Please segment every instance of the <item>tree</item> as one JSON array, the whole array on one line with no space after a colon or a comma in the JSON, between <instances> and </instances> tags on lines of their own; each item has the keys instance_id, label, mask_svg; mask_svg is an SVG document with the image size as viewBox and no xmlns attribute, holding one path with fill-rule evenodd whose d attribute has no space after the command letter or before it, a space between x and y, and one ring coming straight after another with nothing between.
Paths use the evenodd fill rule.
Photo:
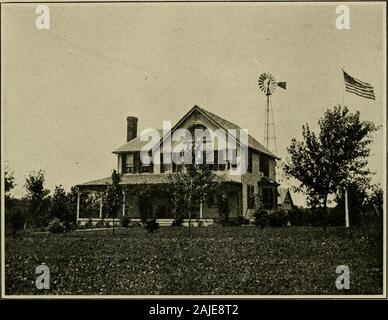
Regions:
<instances>
[{"instance_id":1,"label":"tree","mask_svg":"<svg viewBox=\"0 0 388 320\"><path fill-rule=\"evenodd\" d=\"M10 194L15 185L14 181L15 179L13 175L13 172L6 167L4 173L4 188L5 204L5 208L6 210L11 208L12 204L12 200Z\"/></svg>"},{"instance_id":2,"label":"tree","mask_svg":"<svg viewBox=\"0 0 388 320\"><path fill-rule=\"evenodd\" d=\"M117 173L116 170L113 170L111 178L112 179L112 183L107 185L105 196L104 198L107 206L107 215L113 219L113 232L114 234L115 227L114 222L115 224L115 218L122 204L122 188L120 184L121 178L120 174Z\"/></svg>"},{"instance_id":3,"label":"tree","mask_svg":"<svg viewBox=\"0 0 388 320\"><path fill-rule=\"evenodd\" d=\"M34 229L38 227L41 227L47 224L49 217L49 211L50 199L48 195L50 190L45 189L44 186L45 179L44 176L44 171L40 170L38 172L32 171L26 179L25 183L25 187L27 192L28 206L28 215L29 221Z\"/></svg>"},{"instance_id":4,"label":"tree","mask_svg":"<svg viewBox=\"0 0 388 320\"><path fill-rule=\"evenodd\" d=\"M28 204L26 199L19 199L13 198L11 199L12 203L12 206L6 210L5 215L6 213L6 226L10 226L12 231L12 236L16 236L17 231L22 229L24 227L26 219L27 213Z\"/></svg>"},{"instance_id":5,"label":"tree","mask_svg":"<svg viewBox=\"0 0 388 320\"><path fill-rule=\"evenodd\" d=\"M78 194L77 188L74 186L73 186L70 188L70 192L67 193L68 204L68 208L69 214L71 218L69 220L75 223L76 223L77 202Z\"/></svg>"},{"instance_id":6,"label":"tree","mask_svg":"<svg viewBox=\"0 0 388 320\"><path fill-rule=\"evenodd\" d=\"M379 184L371 185L370 191L365 200L363 206L363 212L368 223L374 222L375 223L379 223L382 227L384 214L383 205L384 194L383 190Z\"/></svg>"},{"instance_id":7,"label":"tree","mask_svg":"<svg viewBox=\"0 0 388 320\"><path fill-rule=\"evenodd\" d=\"M12 227L12 232L13 236L16 236L17 231L23 228L25 221L25 215L23 210L23 206L19 205L24 203L22 201L11 197L10 193L15 186L14 177L13 172L6 167L4 174L4 189L5 203L6 223Z\"/></svg>"},{"instance_id":8,"label":"tree","mask_svg":"<svg viewBox=\"0 0 388 320\"><path fill-rule=\"evenodd\" d=\"M371 205L372 205L375 210L377 215L383 215L383 205L384 193L380 185L373 185L371 189L372 189L372 193L369 196L366 201L366 204Z\"/></svg>"},{"instance_id":9,"label":"tree","mask_svg":"<svg viewBox=\"0 0 388 320\"><path fill-rule=\"evenodd\" d=\"M223 180L223 176L216 175L206 164L183 164L177 172L171 173L168 178L169 180L169 188L172 201L179 214L183 215L184 214L188 215L189 221L189 235L190 231L192 214L195 206L204 201L209 196L218 192L220 185Z\"/></svg>"},{"instance_id":10,"label":"tree","mask_svg":"<svg viewBox=\"0 0 388 320\"><path fill-rule=\"evenodd\" d=\"M11 171L7 168L5 168L4 175L4 181L5 195L8 196L9 196L9 194L14 187L15 185L14 181L15 179L13 175L13 172Z\"/></svg>"},{"instance_id":11,"label":"tree","mask_svg":"<svg viewBox=\"0 0 388 320\"><path fill-rule=\"evenodd\" d=\"M72 202L73 200L71 193L67 194L66 193L62 185L60 185L55 187L55 190L52 198L51 213L51 218L58 218L62 222L63 222L67 229L70 225L70 223L74 222L74 212L70 210L73 208Z\"/></svg>"},{"instance_id":12,"label":"tree","mask_svg":"<svg viewBox=\"0 0 388 320\"><path fill-rule=\"evenodd\" d=\"M285 173L289 176L297 179L300 183L298 189L307 193L309 204L314 207L321 207L326 215L327 213L328 195L337 194L356 181L366 183L370 180L371 171L366 168L370 151L369 145L372 141L371 134L378 129L371 121L361 121L359 112L351 113L346 106L337 105L332 109L328 109L318 123L320 130L318 134L311 131L308 123L302 127L303 141L298 141L292 138L291 145L287 148L289 155L283 167Z\"/></svg>"}]
</instances>

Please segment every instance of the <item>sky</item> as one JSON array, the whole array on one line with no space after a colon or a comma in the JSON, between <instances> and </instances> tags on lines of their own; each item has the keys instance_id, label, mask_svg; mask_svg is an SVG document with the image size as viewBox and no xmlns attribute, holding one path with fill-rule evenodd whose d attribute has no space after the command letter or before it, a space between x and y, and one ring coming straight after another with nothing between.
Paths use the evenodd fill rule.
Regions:
<instances>
[{"instance_id":1,"label":"sky","mask_svg":"<svg viewBox=\"0 0 388 320\"><path fill-rule=\"evenodd\" d=\"M178 121L193 105L198 105L249 130L250 134L263 143L265 106L265 96L258 90L257 79L261 73L271 72L278 81L288 82L286 91L278 88L272 97L274 113L278 155L284 160L287 156L287 148L292 138L300 138L302 125L308 123L317 130L317 122L327 108L345 103L352 112L360 111L362 118L383 126L385 116L385 4L347 3L350 10L350 30L336 29L336 3L325 4L255 3L134 3L124 4L50 4L50 30L38 30L35 26L35 5L2 4L2 78L3 158L14 173L16 185L12 195L20 197L24 194L24 180L31 170L45 169L46 186L53 191L55 185L61 184L68 190L71 186L91 180L107 177L117 165L117 160L112 151L126 142L126 116L139 117L139 131L148 128L161 128L163 120ZM341 67L354 77L375 86L376 101L364 99L344 91L344 83ZM382 183L384 174L384 127L375 134L370 160L370 168L376 172L372 181ZM295 195L295 202L303 205L303 195ZM293 182L282 180L282 186L292 186Z\"/></svg>"}]
</instances>

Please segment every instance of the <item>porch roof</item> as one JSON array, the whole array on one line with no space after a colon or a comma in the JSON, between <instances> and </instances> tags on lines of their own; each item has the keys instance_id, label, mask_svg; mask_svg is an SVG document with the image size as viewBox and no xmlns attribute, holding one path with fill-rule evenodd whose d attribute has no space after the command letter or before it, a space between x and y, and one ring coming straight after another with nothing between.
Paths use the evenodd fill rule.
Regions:
<instances>
[{"instance_id":1,"label":"porch roof","mask_svg":"<svg viewBox=\"0 0 388 320\"><path fill-rule=\"evenodd\" d=\"M169 183L168 174L164 173L158 174L154 174L145 173L141 174L125 174L121 176L121 180L120 185L135 185L156 184L164 184ZM91 187L103 187L112 182L110 175L109 177L91 181L76 185L76 187L84 188ZM226 176L225 183L236 183L240 184L240 182L235 181Z\"/></svg>"},{"instance_id":2,"label":"porch roof","mask_svg":"<svg viewBox=\"0 0 388 320\"><path fill-rule=\"evenodd\" d=\"M265 177L261 177L261 180L257 183L261 186L271 186L275 187L276 185L276 187L280 185L280 184L276 182L276 181L264 176Z\"/></svg>"},{"instance_id":3,"label":"porch roof","mask_svg":"<svg viewBox=\"0 0 388 320\"><path fill-rule=\"evenodd\" d=\"M122 178L120 183L121 185L154 184L160 184L168 182L168 178L166 174L153 174L146 173L142 174L126 174L122 175ZM104 186L112 182L111 177L106 177L108 178L104 178L87 182L77 185L77 187L100 186Z\"/></svg>"}]
</instances>

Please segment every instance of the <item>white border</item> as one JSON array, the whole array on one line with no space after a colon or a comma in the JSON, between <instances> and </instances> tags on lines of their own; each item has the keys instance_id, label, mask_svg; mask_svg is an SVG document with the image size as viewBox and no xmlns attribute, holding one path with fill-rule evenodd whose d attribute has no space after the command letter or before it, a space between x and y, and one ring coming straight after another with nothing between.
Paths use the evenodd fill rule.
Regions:
<instances>
[{"instance_id":1,"label":"white border","mask_svg":"<svg viewBox=\"0 0 388 320\"><path fill-rule=\"evenodd\" d=\"M315 299L356 300L369 300L382 299L387 300L386 289L387 280L386 273L387 267L386 258L387 208L386 189L387 191L387 145L384 143L384 167L383 186L384 194L383 198L384 204L384 211L383 216L384 228L383 235L384 239L383 250L383 294L379 295L348 295L344 294L340 295L5 295L5 216L4 212L5 208L3 192L1 195L1 298L13 300L22 299L75 299L120 299L137 300L141 299L158 300L162 299L169 300L184 300L189 299L204 300L211 299L234 300L238 299L245 300L255 300L259 299L268 300L276 300L300 299L307 300ZM236 4L269 5L287 5L291 4L298 5L321 5L325 4L329 5L333 5L337 3L346 4L357 4L376 5L380 4L384 8L383 13L384 34L383 43L384 43L385 73L387 70L387 25L386 17L387 3L384 1L360 1L356 2L348 1L339 2L323 1L311 2L305 1L291 2L265 2L257 1L257 3L240 1L232 2L225 2L221 0L220 3ZM3 111L4 101L4 78L1 74L1 166L1 190L4 190L4 115ZM383 109L384 129L384 138L386 143L387 139L387 91L387 72L384 81L384 103L385 109ZM12 4L12 0L0 0L2 6ZM1 32L3 32L2 24L2 20L3 11L0 12ZM34 0L25 4L40 3L46 3ZM72 1L66 1L70 4L77 4L76 0ZM1 69L4 70L3 65L5 60L1 59ZM1 58L3 58L3 46L1 46ZM80 5L88 5L87 0ZM29 0L17 0L20 2L26 2ZM189 3L192 4L202 4L201 2ZM95 1L88 4L98 4ZM54 0L51 3L58 2ZM212 1L212 4L218 4ZM183 4L180 0L178 3ZM24 4L18 3L19 6ZM152 0L148 3L152 4ZM63 3L65 1L57 1ZM170 4L175 4L171 1ZM110 2L115 3L115 1Z\"/></svg>"}]
</instances>

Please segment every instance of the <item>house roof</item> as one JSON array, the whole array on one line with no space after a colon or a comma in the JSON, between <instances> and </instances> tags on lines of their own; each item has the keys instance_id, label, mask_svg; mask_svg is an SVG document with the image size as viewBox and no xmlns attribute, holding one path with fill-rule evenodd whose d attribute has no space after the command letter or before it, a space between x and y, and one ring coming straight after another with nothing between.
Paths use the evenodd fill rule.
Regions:
<instances>
[{"instance_id":1,"label":"house roof","mask_svg":"<svg viewBox=\"0 0 388 320\"><path fill-rule=\"evenodd\" d=\"M140 136L137 136L137 137L131 140L114 151L112 152L115 153L121 153L128 152L139 151L150 141L142 141L140 140ZM161 129L157 129L158 132L160 136L163 134L163 130Z\"/></svg>"},{"instance_id":2,"label":"house roof","mask_svg":"<svg viewBox=\"0 0 388 320\"><path fill-rule=\"evenodd\" d=\"M197 110L214 123L220 128L226 131L229 129L241 129L239 126L223 118L196 105L174 126L173 131L181 121L189 116L193 111ZM130 141L116 149L113 153L122 153L136 151L140 151L149 141L141 141L139 136ZM271 157L279 159L275 155L267 149L259 142L250 135L248 135L248 146L253 149L262 153L266 154ZM160 135L164 132L160 128L158 131Z\"/></svg>"},{"instance_id":3,"label":"house roof","mask_svg":"<svg viewBox=\"0 0 388 320\"><path fill-rule=\"evenodd\" d=\"M215 122L223 129L227 131L229 129L241 129L239 126L221 117L198 106L196 106L196 107ZM250 135L248 133L248 146L253 149L259 151L272 157L277 158L275 154L274 154L263 146L263 145Z\"/></svg>"},{"instance_id":4,"label":"house roof","mask_svg":"<svg viewBox=\"0 0 388 320\"><path fill-rule=\"evenodd\" d=\"M292 202L293 202L291 194L289 191L289 189L287 188L278 188L279 195L278 198L278 204L283 204L285 199L287 195L287 193L290 193L291 203Z\"/></svg>"}]
</instances>

